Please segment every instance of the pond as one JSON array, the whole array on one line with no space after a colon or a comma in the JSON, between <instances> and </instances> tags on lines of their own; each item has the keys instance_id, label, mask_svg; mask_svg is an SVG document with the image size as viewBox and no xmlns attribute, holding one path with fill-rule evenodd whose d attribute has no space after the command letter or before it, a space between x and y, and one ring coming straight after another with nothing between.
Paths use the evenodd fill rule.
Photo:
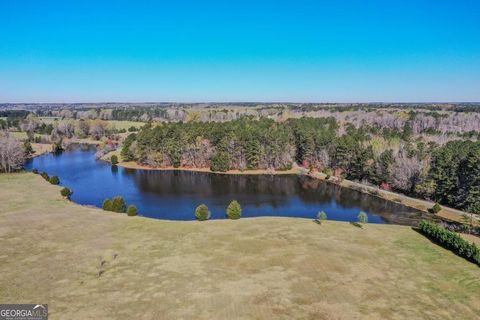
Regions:
<instances>
[{"instance_id":1,"label":"pond","mask_svg":"<svg viewBox=\"0 0 480 320\"><path fill-rule=\"evenodd\" d=\"M36 168L41 172L46 171L50 176L55 175L60 176L61 184L73 190L72 201L80 204L101 207L104 200L119 195L123 197L127 203L136 205L140 215L153 218L175 220L195 220L194 209L203 202L209 207L213 219L225 219L225 210L231 200L237 200L243 208L242 217L271 216L297 217L314 219L319 211L326 211L329 220L356 221L360 211L367 212L370 223L391 223L407 225L414 225L424 217L420 211L370 195L305 176L289 175L229 175L184 171L163 171L130 169L114 166L95 158L95 146L75 145L68 151L56 154L47 154L33 159L26 164L27 171Z\"/></svg>"}]
</instances>

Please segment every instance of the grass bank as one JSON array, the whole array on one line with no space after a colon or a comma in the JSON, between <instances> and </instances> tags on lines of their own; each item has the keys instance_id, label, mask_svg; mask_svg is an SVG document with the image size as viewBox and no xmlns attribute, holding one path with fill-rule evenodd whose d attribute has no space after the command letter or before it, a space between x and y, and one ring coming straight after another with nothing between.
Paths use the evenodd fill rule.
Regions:
<instances>
[{"instance_id":1,"label":"grass bank","mask_svg":"<svg viewBox=\"0 0 480 320\"><path fill-rule=\"evenodd\" d=\"M123 215L77 205L61 198L58 187L46 183L41 177L28 173L0 175L0 302L5 303L37 302L49 304L50 319L130 319L134 318L191 319L432 319L476 319L480 311L480 269L473 264L436 245L408 227L389 225L368 225L363 230L346 223L330 221L320 226L307 219L273 218L256 218L233 221L221 220L202 222L171 222Z\"/></svg>"}]
</instances>

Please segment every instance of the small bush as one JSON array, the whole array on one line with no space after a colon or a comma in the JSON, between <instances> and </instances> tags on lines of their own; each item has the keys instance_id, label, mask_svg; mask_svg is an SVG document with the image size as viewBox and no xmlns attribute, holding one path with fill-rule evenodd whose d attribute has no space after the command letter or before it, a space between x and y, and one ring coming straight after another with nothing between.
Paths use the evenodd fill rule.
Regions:
<instances>
[{"instance_id":1,"label":"small bush","mask_svg":"<svg viewBox=\"0 0 480 320\"><path fill-rule=\"evenodd\" d=\"M438 203L435 203L433 207L429 210L431 213L436 214L441 211L442 208L441 207Z\"/></svg>"},{"instance_id":2,"label":"small bush","mask_svg":"<svg viewBox=\"0 0 480 320\"><path fill-rule=\"evenodd\" d=\"M117 196L112 199L112 210L110 211L121 213L125 213L126 211L126 204L124 200L121 196Z\"/></svg>"},{"instance_id":3,"label":"small bush","mask_svg":"<svg viewBox=\"0 0 480 320\"><path fill-rule=\"evenodd\" d=\"M357 219L358 217L358 222L363 223L368 223L368 216L365 212L361 211L358 216Z\"/></svg>"},{"instance_id":4,"label":"small bush","mask_svg":"<svg viewBox=\"0 0 480 320\"><path fill-rule=\"evenodd\" d=\"M136 216L138 212L137 209L138 208L134 205L129 205L127 209L127 215L130 216Z\"/></svg>"},{"instance_id":5,"label":"small bush","mask_svg":"<svg viewBox=\"0 0 480 320\"><path fill-rule=\"evenodd\" d=\"M41 175L44 179L48 181L49 180L49 176L48 173L44 172L42 172Z\"/></svg>"},{"instance_id":6,"label":"small bush","mask_svg":"<svg viewBox=\"0 0 480 320\"><path fill-rule=\"evenodd\" d=\"M113 165L117 165L118 163L118 159L117 155L112 155L110 161L111 159L111 164Z\"/></svg>"},{"instance_id":7,"label":"small bush","mask_svg":"<svg viewBox=\"0 0 480 320\"><path fill-rule=\"evenodd\" d=\"M112 207L112 202L109 198L105 199L102 206L103 210L108 211L112 211L113 205Z\"/></svg>"},{"instance_id":8,"label":"small bush","mask_svg":"<svg viewBox=\"0 0 480 320\"><path fill-rule=\"evenodd\" d=\"M135 132L139 130L134 126L132 126L128 128L128 132Z\"/></svg>"},{"instance_id":9,"label":"small bush","mask_svg":"<svg viewBox=\"0 0 480 320\"><path fill-rule=\"evenodd\" d=\"M73 193L70 189L65 187L66 188L61 189L61 191L60 192L63 197L70 198L70 197Z\"/></svg>"},{"instance_id":10,"label":"small bush","mask_svg":"<svg viewBox=\"0 0 480 320\"><path fill-rule=\"evenodd\" d=\"M329 167L324 167L321 172L325 174L326 176L331 177L329 176L333 175L333 169Z\"/></svg>"},{"instance_id":11,"label":"small bush","mask_svg":"<svg viewBox=\"0 0 480 320\"><path fill-rule=\"evenodd\" d=\"M24 143L24 150L25 154L30 155L33 153L33 149L29 140L26 140Z\"/></svg>"},{"instance_id":12,"label":"small bush","mask_svg":"<svg viewBox=\"0 0 480 320\"><path fill-rule=\"evenodd\" d=\"M209 219L210 217L210 212L208 208L205 204L201 204L196 208L195 213L196 218L200 221L204 221Z\"/></svg>"},{"instance_id":13,"label":"small bush","mask_svg":"<svg viewBox=\"0 0 480 320\"><path fill-rule=\"evenodd\" d=\"M235 200L233 200L228 206L226 211L228 218L233 219L239 219L241 216L241 212L242 210L240 204Z\"/></svg>"},{"instance_id":14,"label":"small bush","mask_svg":"<svg viewBox=\"0 0 480 320\"><path fill-rule=\"evenodd\" d=\"M33 168L32 171L32 173L37 174L39 173L37 169L35 168Z\"/></svg>"},{"instance_id":15,"label":"small bush","mask_svg":"<svg viewBox=\"0 0 480 320\"><path fill-rule=\"evenodd\" d=\"M288 171L292 169L293 168L293 164L290 162L286 164L279 168L277 171Z\"/></svg>"},{"instance_id":16,"label":"small bush","mask_svg":"<svg viewBox=\"0 0 480 320\"><path fill-rule=\"evenodd\" d=\"M62 146L62 143L60 142L58 143L54 143L53 145L52 152L54 153L58 153L63 151L64 150Z\"/></svg>"},{"instance_id":17,"label":"small bush","mask_svg":"<svg viewBox=\"0 0 480 320\"><path fill-rule=\"evenodd\" d=\"M317 218L319 220L323 221L327 220L327 215L325 211L322 211L318 213Z\"/></svg>"},{"instance_id":18,"label":"small bush","mask_svg":"<svg viewBox=\"0 0 480 320\"><path fill-rule=\"evenodd\" d=\"M54 185L58 185L60 182L60 180L58 176L52 176L51 178L50 176L49 182Z\"/></svg>"},{"instance_id":19,"label":"small bush","mask_svg":"<svg viewBox=\"0 0 480 320\"><path fill-rule=\"evenodd\" d=\"M425 221L421 221L418 227L419 231L433 241L448 249L452 251L458 255L467 259L479 265L480 267L480 248L473 243L469 243L458 234L454 232L448 230L434 223Z\"/></svg>"}]
</instances>

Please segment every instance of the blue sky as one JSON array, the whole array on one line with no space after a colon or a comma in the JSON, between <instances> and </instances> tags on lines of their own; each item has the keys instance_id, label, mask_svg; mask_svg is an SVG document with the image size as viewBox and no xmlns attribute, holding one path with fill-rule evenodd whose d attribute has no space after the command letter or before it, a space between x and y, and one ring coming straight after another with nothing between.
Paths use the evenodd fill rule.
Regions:
<instances>
[{"instance_id":1,"label":"blue sky","mask_svg":"<svg viewBox=\"0 0 480 320\"><path fill-rule=\"evenodd\" d=\"M455 0L329 1L260 1L121 1L99 1L0 0L0 102L180 101L296 101L300 102L411 101L480 101L480 1Z\"/></svg>"}]
</instances>

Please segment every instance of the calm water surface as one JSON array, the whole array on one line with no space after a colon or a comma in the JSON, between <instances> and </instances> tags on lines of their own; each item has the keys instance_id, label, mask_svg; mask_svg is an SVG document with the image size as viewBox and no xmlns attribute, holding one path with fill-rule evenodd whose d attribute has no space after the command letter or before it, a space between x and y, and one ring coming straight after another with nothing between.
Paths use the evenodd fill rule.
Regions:
<instances>
[{"instance_id":1,"label":"calm water surface","mask_svg":"<svg viewBox=\"0 0 480 320\"><path fill-rule=\"evenodd\" d=\"M419 211L369 195L304 176L288 175L281 176L265 175L247 176L214 174L183 171L160 171L129 169L114 166L95 159L95 148L90 146L75 146L71 150L57 154L49 154L35 158L27 164L27 169L37 168L40 172L45 171L51 176L58 175L62 185L75 191L71 199L77 203L101 207L104 199L120 195L126 200L127 204L135 204L143 216L162 219L181 220L191 220L195 218L194 211L199 204L205 203L209 208L214 219L225 219L225 209L231 200L238 200L243 208L242 217L268 216L280 216L310 218L315 218L318 212L322 210L326 212L329 220L356 221L359 211L364 211L368 214L370 223L391 223L411 225L415 224L423 217Z\"/></svg>"}]
</instances>

